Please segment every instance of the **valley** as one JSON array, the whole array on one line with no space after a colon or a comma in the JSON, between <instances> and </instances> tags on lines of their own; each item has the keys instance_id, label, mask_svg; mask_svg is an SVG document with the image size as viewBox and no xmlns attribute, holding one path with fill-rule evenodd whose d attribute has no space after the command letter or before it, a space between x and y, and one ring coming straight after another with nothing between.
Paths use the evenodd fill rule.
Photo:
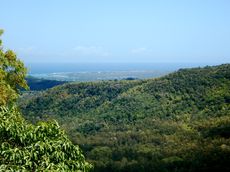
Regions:
<instances>
[{"instance_id":1,"label":"valley","mask_svg":"<svg viewBox=\"0 0 230 172\"><path fill-rule=\"evenodd\" d=\"M134 80L85 82L77 83L73 82L58 86L28 97L25 99L21 98L19 105L26 119L34 123L38 121L57 120L73 142L82 148L88 161L94 164L94 171L184 171L188 168L192 171L208 170L221 168L226 171L229 169L230 146L230 134L229 130L230 120L230 66L228 64L218 66L188 69L181 69L162 77L152 79Z\"/></svg>"}]
</instances>

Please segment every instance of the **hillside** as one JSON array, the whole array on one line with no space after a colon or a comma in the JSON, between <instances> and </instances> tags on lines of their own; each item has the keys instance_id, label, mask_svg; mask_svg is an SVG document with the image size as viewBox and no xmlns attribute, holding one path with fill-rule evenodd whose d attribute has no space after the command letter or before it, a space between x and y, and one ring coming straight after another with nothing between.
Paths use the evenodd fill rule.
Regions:
<instances>
[{"instance_id":1,"label":"hillside","mask_svg":"<svg viewBox=\"0 0 230 172\"><path fill-rule=\"evenodd\" d=\"M95 171L212 171L230 171L230 164L230 64L201 68L183 69L160 78L134 81L115 81L72 83L61 85L32 96L20 102L19 103L23 113L27 119L33 122L53 118L58 120L62 128L66 130L71 140L82 148L86 153L86 157L90 162L94 163Z\"/></svg>"},{"instance_id":2,"label":"hillside","mask_svg":"<svg viewBox=\"0 0 230 172\"><path fill-rule=\"evenodd\" d=\"M41 79L30 76L29 76L25 78L27 79L26 80L29 87L31 91L34 91L45 90L53 87L59 85L66 83L66 81L49 80L47 79Z\"/></svg>"}]
</instances>

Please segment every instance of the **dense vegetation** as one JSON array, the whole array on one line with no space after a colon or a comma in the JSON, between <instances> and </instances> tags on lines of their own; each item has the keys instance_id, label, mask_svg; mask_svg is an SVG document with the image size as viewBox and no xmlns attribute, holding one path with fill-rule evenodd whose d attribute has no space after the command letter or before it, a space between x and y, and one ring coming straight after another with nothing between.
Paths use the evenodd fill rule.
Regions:
<instances>
[{"instance_id":1,"label":"dense vegetation","mask_svg":"<svg viewBox=\"0 0 230 172\"><path fill-rule=\"evenodd\" d=\"M29 87L31 91L45 90L49 88L53 88L52 87L66 83L66 81L62 81L52 80L44 79L36 78L31 76L27 76L29 77L26 77L26 80Z\"/></svg>"},{"instance_id":2,"label":"dense vegetation","mask_svg":"<svg viewBox=\"0 0 230 172\"><path fill-rule=\"evenodd\" d=\"M41 120L47 120L51 118L58 120L62 128L66 130L72 141L80 146L86 153L86 158L95 165L95 171L157 171L161 172L170 171L230 171L230 64L224 64L219 66L189 69L182 69L176 72L160 78L155 79L132 81L113 81L99 82L73 83L55 87L44 92L29 96L26 100L20 101L20 106L27 119L35 122Z\"/></svg>"},{"instance_id":3,"label":"dense vegetation","mask_svg":"<svg viewBox=\"0 0 230 172\"><path fill-rule=\"evenodd\" d=\"M58 124L54 122L42 122L35 126L36 125L29 124L22 118L20 113L15 108L9 109L1 107L0 112L0 135L1 139L0 141L1 145L0 152L0 171L67 171L88 171L92 166L86 162L79 147L71 143L65 134L63 130L60 129Z\"/></svg>"},{"instance_id":4,"label":"dense vegetation","mask_svg":"<svg viewBox=\"0 0 230 172\"><path fill-rule=\"evenodd\" d=\"M16 99L18 98L20 90L28 88L25 78L26 74L26 69L21 61L19 60L14 52L10 50L4 51L0 41L0 171L88 171L93 167L88 163L87 163L79 147L75 145L68 139L64 132L55 121L51 122L41 122L36 125L33 125L25 121L15 106ZM0 30L0 37L2 33L2 30Z\"/></svg>"}]
</instances>

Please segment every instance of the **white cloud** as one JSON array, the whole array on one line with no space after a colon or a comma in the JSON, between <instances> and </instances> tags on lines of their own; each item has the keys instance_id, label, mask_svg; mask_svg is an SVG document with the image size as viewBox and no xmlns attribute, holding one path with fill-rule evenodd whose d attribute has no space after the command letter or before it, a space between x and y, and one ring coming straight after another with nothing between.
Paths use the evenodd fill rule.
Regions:
<instances>
[{"instance_id":1,"label":"white cloud","mask_svg":"<svg viewBox=\"0 0 230 172\"><path fill-rule=\"evenodd\" d=\"M36 49L37 51L36 47L32 46L27 46L29 47L21 47L16 50L16 52L18 52L20 54L31 54L35 53Z\"/></svg>"},{"instance_id":2,"label":"white cloud","mask_svg":"<svg viewBox=\"0 0 230 172\"><path fill-rule=\"evenodd\" d=\"M130 52L133 54L144 54L152 52L150 51L152 50L142 47L140 48L136 48L131 50Z\"/></svg>"},{"instance_id":3,"label":"white cloud","mask_svg":"<svg viewBox=\"0 0 230 172\"><path fill-rule=\"evenodd\" d=\"M97 46L78 46L73 49L75 54L87 56L92 55L97 56L101 56L106 57L104 56L109 56L109 53L102 48L103 47Z\"/></svg>"}]
</instances>

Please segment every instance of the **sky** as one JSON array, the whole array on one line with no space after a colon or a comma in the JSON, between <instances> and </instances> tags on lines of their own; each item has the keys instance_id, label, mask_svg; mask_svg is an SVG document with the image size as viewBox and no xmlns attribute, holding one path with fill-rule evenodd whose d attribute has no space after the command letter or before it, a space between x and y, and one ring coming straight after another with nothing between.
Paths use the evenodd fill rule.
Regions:
<instances>
[{"instance_id":1,"label":"sky","mask_svg":"<svg viewBox=\"0 0 230 172\"><path fill-rule=\"evenodd\" d=\"M27 63L46 63L50 62L81 63L85 63L89 62L96 63L180 63L230 63L230 0L19 0L1 0L0 21L0 28L4 29L3 42L5 49L11 49L15 51L20 59Z\"/></svg>"}]
</instances>

